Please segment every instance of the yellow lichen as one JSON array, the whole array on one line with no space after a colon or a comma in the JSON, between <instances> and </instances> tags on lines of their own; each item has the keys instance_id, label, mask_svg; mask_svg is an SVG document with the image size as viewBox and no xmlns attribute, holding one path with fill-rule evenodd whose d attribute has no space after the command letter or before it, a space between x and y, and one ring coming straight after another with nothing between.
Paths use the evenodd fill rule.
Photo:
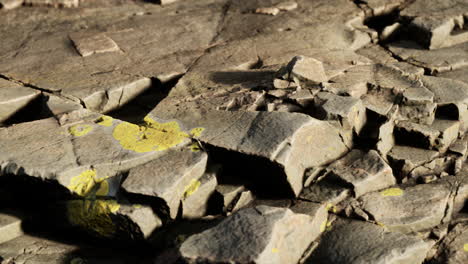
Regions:
<instances>
[{"instance_id":1,"label":"yellow lichen","mask_svg":"<svg viewBox=\"0 0 468 264\"><path fill-rule=\"evenodd\" d=\"M403 195L403 190L399 188L390 188L380 192L382 196L399 196Z\"/></svg>"},{"instance_id":2,"label":"yellow lichen","mask_svg":"<svg viewBox=\"0 0 468 264\"><path fill-rule=\"evenodd\" d=\"M196 152L200 151L201 148L200 147L198 143L196 142L194 142L194 143L190 145L190 149L192 152Z\"/></svg>"},{"instance_id":3,"label":"yellow lichen","mask_svg":"<svg viewBox=\"0 0 468 264\"><path fill-rule=\"evenodd\" d=\"M102 116L95 121L96 123L97 124L103 126L108 127L112 126L113 120L113 118L112 117L103 115L104 116Z\"/></svg>"},{"instance_id":4,"label":"yellow lichen","mask_svg":"<svg viewBox=\"0 0 468 264\"><path fill-rule=\"evenodd\" d=\"M277 248L272 248L272 253L278 253L279 251L279 249Z\"/></svg>"},{"instance_id":5,"label":"yellow lichen","mask_svg":"<svg viewBox=\"0 0 468 264\"><path fill-rule=\"evenodd\" d=\"M465 243L463 248L465 252L468 252L468 243Z\"/></svg>"},{"instance_id":6,"label":"yellow lichen","mask_svg":"<svg viewBox=\"0 0 468 264\"><path fill-rule=\"evenodd\" d=\"M326 210L330 212L336 213L337 211L337 210L336 206L330 203L329 202L326 206Z\"/></svg>"},{"instance_id":7,"label":"yellow lichen","mask_svg":"<svg viewBox=\"0 0 468 264\"><path fill-rule=\"evenodd\" d=\"M68 189L80 196L85 197L97 195L98 196L106 196L109 191L109 186L106 178L97 179L96 170L92 169L84 171L79 175L72 178L68 187Z\"/></svg>"},{"instance_id":8,"label":"yellow lichen","mask_svg":"<svg viewBox=\"0 0 468 264\"><path fill-rule=\"evenodd\" d=\"M69 221L74 225L79 226L87 230L95 232L105 237L112 237L116 231L116 227L110 215L117 212L120 208L120 205L114 200L75 200L70 202L69 200L67 208Z\"/></svg>"},{"instance_id":9,"label":"yellow lichen","mask_svg":"<svg viewBox=\"0 0 468 264\"><path fill-rule=\"evenodd\" d=\"M320 226L320 232L324 232L326 230L327 224L327 220L326 220L322 222Z\"/></svg>"},{"instance_id":10,"label":"yellow lichen","mask_svg":"<svg viewBox=\"0 0 468 264\"><path fill-rule=\"evenodd\" d=\"M201 182L197 180L193 179L192 179L190 183L185 189L184 194L184 198L186 198L195 193L201 184Z\"/></svg>"},{"instance_id":11,"label":"yellow lichen","mask_svg":"<svg viewBox=\"0 0 468 264\"><path fill-rule=\"evenodd\" d=\"M136 209L138 209L142 208L142 205L141 204L135 204L132 206Z\"/></svg>"},{"instance_id":12,"label":"yellow lichen","mask_svg":"<svg viewBox=\"0 0 468 264\"><path fill-rule=\"evenodd\" d=\"M91 125L85 124L79 124L77 125L71 126L68 130L71 135L78 137L84 136L85 135L92 131L93 127Z\"/></svg>"},{"instance_id":13,"label":"yellow lichen","mask_svg":"<svg viewBox=\"0 0 468 264\"><path fill-rule=\"evenodd\" d=\"M125 149L141 153L153 151L160 151L168 149L181 143L186 139L190 137L187 133L183 132L177 122L173 121L165 123L160 123L148 117L144 117L144 124L140 126L125 122L121 123L114 128L113 136L121 145Z\"/></svg>"},{"instance_id":14,"label":"yellow lichen","mask_svg":"<svg viewBox=\"0 0 468 264\"><path fill-rule=\"evenodd\" d=\"M204 130L204 128L200 127L196 128L195 128L190 131L190 134L191 136L196 138L201 136L201 135Z\"/></svg>"}]
</instances>

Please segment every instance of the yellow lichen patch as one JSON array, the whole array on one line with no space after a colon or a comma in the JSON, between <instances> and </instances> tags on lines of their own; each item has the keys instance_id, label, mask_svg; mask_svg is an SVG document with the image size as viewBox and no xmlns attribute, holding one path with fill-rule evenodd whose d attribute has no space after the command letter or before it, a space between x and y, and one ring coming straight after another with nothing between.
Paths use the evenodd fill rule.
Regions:
<instances>
[{"instance_id":1,"label":"yellow lichen patch","mask_svg":"<svg viewBox=\"0 0 468 264\"><path fill-rule=\"evenodd\" d=\"M468 252L468 243L465 243L463 248L465 252Z\"/></svg>"},{"instance_id":2,"label":"yellow lichen patch","mask_svg":"<svg viewBox=\"0 0 468 264\"><path fill-rule=\"evenodd\" d=\"M102 116L95 121L96 124L103 126L108 127L112 126L113 120L113 118L112 117L103 115L104 116Z\"/></svg>"},{"instance_id":3,"label":"yellow lichen patch","mask_svg":"<svg viewBox=\"0 0 468 264\"><path fill-rule=\"evenodd\" d=\"M330 203L329 202L326 206L326 210L330 212L336 213L337 211L337 210L336 206Z\"/></svg>"},{"instance_id":4,"label":"yellow lichen patch","mask_svg":"<svg viewBox=\"0 0 468 264\"><path fill-rule=\"evenodd\" d=\"M390 188L380 192L382 196L399 196L403 195L403 190L399 188Z\"/></svg>"},{"instance_id":5,"label":"yellow lichen patch","mask_svg":"<svg viewBox=\"0 0 468 264\"><path fill-rule=\"evenodd\" d=\"M181 130L178 123L175 121L164 123L160 123L148 117L144 117L144 122L146 123L140 126L125 122L121 123L114 128L113 136L121 145L125 149L141 153L153 151L160 151L168 149L182 143L185 139L189 138L189 135Z\"/></svg>"},{"instance_id":6,"label":"yellow lichen patch","mask_svg":"<svg viewBox=\"0 0 468 264\"><path fill-rule=\"evenodd\" d=\"M194 142L194 143L190 145L190 149L192 152L196 152L200 151L201 148L197 142Z\"/></svg>"},{"instance_id":7,"label":"yellow lichen patch","mask_svg":"<svg viewBox=\"0 0 468 264\"><path fill-rule=\"evenodd\" d=\"M184 194L184 198L186 198L195 193L201 184L201 182L197 180L193 179L192 179L190 183L185 189Z\"/></svg>"},{"instance_id":8,"label":"yellow lichen patch","mask_svg":"<svg viewBox=\"0 0 468 264\"><path fill-rule=\"evenodd\" d=\"M85 124L79 124L77 125L71 126L68 130L71 135L78 137L84 136L85 135L92 131L93 127L91 125Z\"/></svg>"},{"instance_id":9,"label":"yellow lichen patch","mask_svg":"<svg viewBox=\"0 0 468 264\"><path fill-rule=\"evenodd\" d=\"M376 222L376 224L382 227L386 227L385 226L384 224L380 222Z\"/></svg>"},{"instance_id":10,"label":"yellow lichen patch","mask_svg":"<svg viewBox=\"0 0 468 264\"><path fill-rule=\"evenodd\" d=\"M190 135L195 138L200 137L202 133L204 130L204 128L200 127L196 128L195 128L190 131Z\"/></svg>"},{"instance_id":11,"label":"yellow lichen patch","mask_svg":"<svg viewBox=\"0 0 468 264\"><path fill-rule=\"evenodd\" d=\"M106 196L109 191L109 186L106 178L97 179L96 171L93 169L87 170L76 176L72 178L68 189L80 196L85 197L96 195L101 196Z\"/></svg>"},{"instance_id":12,"label":"yellow lichen patch","mask_svg":"<svg viewBox=\"0 0 468 264\"><path fill-rule=\"evenodd\" d=\"M320 226L320 232L324 232L326 230L327 224L327 220L326 220L322 222Z\"/></svg>"},{"instance_id":13,"label":"yellow lichen patch","mask_svg":"<svg viewBox=\"0 0 468 264\"><path fill-rule=\"evenodd\" d=\"M279 251L279 249L277 248L272 248L272 253L278 253Z\"/></svg>"},{"instance_id":14,"label":"yellow lichen patch","mask_svg":"<svg viewBox=\"0 0 468 264\"><path fill-rule=\"evenodd\" d=\"M68 202L67 208L69 221L74 225L79 226L87 230L95 232L105 237L112 237L116 231L116 227L114 224L110 215L117 212L121 206L114 200L75 200Z\"/></svg>"},{"instance_id":15,"label":"yellow lichen patch","mask_svg":"<svg viewBox=\"0 0 468 264\"><path fill-rule=\"evenodd\" d=\"M142 205L141 204L135 204L132 206L136 209L138 209L142 208Z\"/></svg>"}]
</instances>

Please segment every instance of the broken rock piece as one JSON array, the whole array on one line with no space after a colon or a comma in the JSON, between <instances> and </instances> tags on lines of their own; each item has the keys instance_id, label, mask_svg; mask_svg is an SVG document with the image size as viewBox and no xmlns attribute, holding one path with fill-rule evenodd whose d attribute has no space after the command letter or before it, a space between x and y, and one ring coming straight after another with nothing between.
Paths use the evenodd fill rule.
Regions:
<instances>
[{"instance_id":1,"label":"broken rock piece","mask_svg":"<svg viewBox=\"0 0 468 264\"><path fill-rule=\"evenodd\" d=\"M18 217L4 213L0 213L0 244L15 238L23 234L22 225L22 220Z\"/></svg>"},{"instance_id":2,"label":"broken rock piece","mask_svg":"<svg viewBox=\"0 0 468 264\"><path fill-rule=\"evenodd\" d=\"M259 14L263 14L275 16L280 13L280 9L276 7L263 7L261 8L257 8L255 11L255 13Z\"/></svg>"},{"instance_id":3,"label":"broken rock piece","mask_svg":"<svg viewBox=\"0 0 468 264\"><path fill-rule=\"evenodd\" d=\"M73 42L75 46L80 55L84 57L99 53L112 52L120 51L120 49L116 43L110 38L103 33L74 33L70 34L70 38Z\"/></svg>"},{"instance_id":4,"label":"broken rock piece","mask_svg":"<svg viewBox=\"0 0 468 264\"><path fill-rule=\"evenodd\" d=\"M264 264L297 263L311 242L315 240L321 233L320 226L326 219L325 209L322 205L322 214L313 216L300 213L295 213L289 209L264 206L240 210L224 220L216 226L201 233L191 236L181 245L180 250L181 257L187 261L207 261L219 263L253 263Z\"/></svg>"},{"instance_id":5,"label":"broken rock piece","mask_svg":"<svg viewBox=\"0 0 468 264\"><path fill-rule=\"evenodd\" d=\"M395 171L398 171L400 175L394 175L401 179L405 177L415 168L419 166L429 162L436 158L440 154L436 151L406 146L395 145L388 154L388 158L390 163Z\"/></svg>"},{"instance_id":6,"label":"broken rock piece","mask_svg":"<svg viewBox=\"0 0 468 264\"><path fill-rule=\"evenodd\" d=\"M328 78L325 72L324 67L322 62L316 59L310 57L300 56L295 56L289 63L278 72L278 75L285 80L292 81L304 88L317 85L328 80Z\"/></svg>"},{"instance_id":7,"label":"broken rock piece","mask_svg":"<svg viewBox=\"0 0 468 264\"><path fill-rule=\"evenodd\" d=\"M213 195L215 190L217 186L217 179L215 173L205 172L205 174L200 178L196 184L196 185L200 185L195 189L195 185L193 185L193 190L185 191L182 203L182 216L189 219L200 218L206 215L208 211L209 201L210 197Z\"/></svg>"},{"instance_id":8,"label":"broken rock piece","mask_svg":"<svg viewBox=\"0 0 468 264\"><path fill-rule=\"evenodd\" d=\"M310 258L305 261L306 264L319 263L347 263L351 264L366 263L386 263L390 264L407 263L422 264L428 252L434 243L432 242L426 242L419 238L396 233L389 232L377 225L355 220L349 220L340 218L331 224L331 230L326 232L321 238L320 244L313 252Z\"/></svg>"}]
</instances>

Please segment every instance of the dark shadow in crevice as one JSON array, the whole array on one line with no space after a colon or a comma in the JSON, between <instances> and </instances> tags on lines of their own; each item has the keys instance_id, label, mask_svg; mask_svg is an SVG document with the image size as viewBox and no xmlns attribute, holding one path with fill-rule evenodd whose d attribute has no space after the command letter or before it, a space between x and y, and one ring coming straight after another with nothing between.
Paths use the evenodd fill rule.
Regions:
<instances>
[{"instance_id":1,"label":"dark shadow in crevice","mask_svg":"<svg viewBox=\"0 0 468 264\"><path fill-rule=\"evenodd\" d=\"M459 118L459 111L456 105L452 104L448 104L446 105L438 106L436 110L435 116L437 119L452 120L458 120Z\"/></svg>"},{"instance_id":2,"label":"dark shadow in crevice","mask_svg":"<svg viewBox=\"0 0 468 264\"><path fill-rule=\"evenodd\" d=\"M227 71L211 72L210 79L214 82L227 85L244 84L249 87L253 84L263 85L268 82L272 82L274 78L276 73L275 71L267 70L259 71L261 70L255 70L251 71Z\"/></svg>"},{"instance_id":3,"label":"dark shadow in crevice","mask_svg":"<svg viewBox=\"0 0 468 264\"><path fill-rule=\"evenodd\" d=\"M422 134L414 131L408 131L402 128L395 128L394 131L394 136L396 145L410 146L418 148L430 149L431 145L431 144L428 138L423 136Z\"/></svg>"},{"instance_id":4,"label":"dark shadow in crevice","mask_svg":"<svg viewBox=\"0 0 468 264\"><path fill-rule=\"evenodd\" d=\"M51 112L44 107L46 100L46 96L40 93L40 95L18 111L13 115L3 122L2 121L2 125L8 126L21 123L34 121L50 117L52 116Z\"/></svg>"},{"instance_id":5,"label":"dark shadow in crevice","mask_svg":"<svg viewBox=\"0 0 468 264\"><path fill-rule=\"evenodd\" d=\"M144 117L156 107L163 99L167 97L172 88L176 85L179 80L183 75L179 75L163 83L159 79L155 78L151 78L151 86L143 92L119 108L106 114L114 118L133 123L139 123L143 122Z\"/></svg>"},{"instance_id":6,"label":"dark shadow in crevice","mask_svg":"<svg viewBox=\"0 0 468 264\"><path fill-rule=\"evenodd\" d=\"M388 121L386 117L379 114L375 112L370 110L366 110L366 122L364 126L361 130L358 136L355 137L353 141L356 148L363 149L375 149L377 144L379 140L379 130L382 125L387 121Z\"/></svg>"}]
</instances>

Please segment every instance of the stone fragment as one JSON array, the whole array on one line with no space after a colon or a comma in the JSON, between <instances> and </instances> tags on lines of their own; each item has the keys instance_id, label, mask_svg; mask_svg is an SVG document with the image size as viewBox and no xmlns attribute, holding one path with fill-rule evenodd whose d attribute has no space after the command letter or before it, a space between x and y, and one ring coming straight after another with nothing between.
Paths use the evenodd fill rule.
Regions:
<instances>
[{"instance_id":1,"label":"stone fragment","mask_svg":"<svg viewBox=\"0 0 468 264\"><path fill-rule=\"evenodd\" d=\"M383 189L395 184L397 182L393 176L391 167L385 162L375 150L371 150L367 152L359 150L353 150L342 158L332 163L328 168L330 175L328 176L344 182L349 185L353 186L354 196L357 197L367 193Z\"/></svg>"},{"instance_id":2,"label":"stone fragment","mask_svg":"<svg viewBox=\"0 0 468 264\"><path fill-rule=\"evenodd\" d=\"M21 226L22 222L20 218L15 216L4 213L0 213L0 244L1 244L8 241L13 239L23 234L23 231Z\"/></svg>"},{"instance_id":3,"label":"stone fragment","mask_svg":"<svg viewBox=\"0 0 468 264\"><path fill-rule=\"evenodd\" d=\"M436 158L440 154L436 151L404 146L395 145L388 154L388 158L392 167L396 172L400 172L401 175L396 175L399 179L403 178L407 175L416 167L427 163Z\"/></svg>"},{"instance_id":4,"label":"stone fragment","mask_svg":"<svg viewBox=\"0 0 468 264\"><path fill-rule=\"evenodd\" d=\"M465 18L468 8L464 0L454 0L442 2L434 0L425 1L417 0L402 11L400 15L414 18L409 25L410 32L410 36L426 48L434 49L451 46L468 41L468 33L463 31ZM457 29L463 32L456 32Z\"/></svg>"},{"instance_id":5,"label":"stone fragment","mask_svg":"<svg viewBox=\"0 0 468 264\"><path fill-rule=\"evenodd\" d=\"M455 171L455 165L456 161L454 157L450 155L446 155L448 156L436 158L429 162L416 167L410 172L409 176L413 178L423 176L434 175L443 176L448 173L453 174Z\"/></svg>"},{"instance_id":6,"label":"stone fragment","mask_svg":"<svg viewBox=\"0 0 468 264\"><path fill-rule=\"evenodd\" d=\"M394 135L393 134L394 128L394 124L393 120L391 120L384 122L379 128L378 136L378 140L376 146L379 153L384 157L386 157L387 153L394 147L395 143Z\"/></svg>"},{"instance_id":7,"label":"stone fragment","mask_svg":"<svg viewBox=\"0 0 468 264\"><path fill-rule=\"evenodd\" d=\"M368 0L365 2L365 6L371 9L372 13L374 16L378 16L385 15L402 7L402 5L406 2L403 0Z\"/></svg>"},{"instance_id":8,"label":"stone fragment","mask_svg":"<svg viewBox=\"0 0 468 264\"><path fill-rule=\"evenodd\" d=\"M129 170L128 176L122 184L122 187L128 192L162 198L167 204L170 210L170 214L172 218L176 217L181 201L188 198L198 192L199 187L205 188L204 191L208 191L216 186L216 181L213 182L213 177L207 176L203 185L201 179L205 172L207 160L207 153L200 151L193 151L188 148L170 150L159 157L143 165L135 167ZM187 216L195 209L189 207L203 206L197 198L202 199L205 194L200 192L201 196L197 195L188 201L188 207Z\"/></svg>"},{"instance_id":9,"label":"stone fragment","mask_svg":"<svg viewBox=\"0 0 468 264\"><path fill-rule=\"evenodd\" d=\"M305 188L299 197L302 199L313 202L326 204L328 210L335 211L336 209L335 205L350 197L351 193L350 189L335 181L330 177L319 181Z\"/></svg>"},{"instance_id":10,"label":"stone fragment","mask_svg":"<svg viewBox=\"0 0 468 264\"><path fill-rule=\"evenodd\" d=\"M278 73L284 80L293 81L298 85L299 85L303 88L306 88L312 85L317 85L328 80L328 78L325 72L324 67L322 62L314 58L302 56L295 56L287 65L287 66L281 69Z\"/></svg>"},{"instance_id":11,"label":"stone fragment","mask_svg":"<svg viewBox=\"0 0 468 264\"><path fill-rule=\"evenodd\" d=\"M50 113L54 116L59 118L63 115L75 111L83 109L83 106L73 101L62 98L52 95L48 95L44 100L44 107L45 109L43 111Z\"/></svg>"},{"instance_id":12,"label":"stone fragment","mask_svg":"<svg viewBox=\"0 0 468 264\"><path fill-rule=\"evenodd\" d=\"M311 105L312 105L314 97L315 97L315 93L314 93L310 90L306 89L302 89L293 93L288 97L293 100L301 106L303 107L307 107Z\"/></svg>"},{"instance_id":13,"label":"stone fragment","mask_svg":"<svg viewBox=\"0 0 468 264\"><path fill-rule=\"evenodd\" d=\"M455 264L459 264L468 262L468 225L465 223L459 223L454 227L442 241L439 247L437 261L440 263Z\"/></svg>"},{"instance_id":14,"label":"stone fragment","mask_svg":"<svg viewBox=\"0 0 468 264\"><path fill-rule=\"evenodd\" d=\"M331 93L321 92L316 95L315 100L315 106L318 112L318 116L322 119L331 120L338 120L345 130L354 130L358 135L365 124L366 120L366 115L365 108L361 101L361 100L348 96L338 96Z\"/></svg>"},{"instance_id":15,"label":"stone fragment","mask_svg":"<svg viewBox=\"0 0 468 264\"><path fill-rule=\"evenodd\" d=\"M401 121L397 123L395 135L397 143L402 142L407 143L413 146L422 148L439 150L441 152L445 152L450 145L457 139L460 123L459 121L436 119L431 126L414 123L407 121Z\"/></svg>"},{"instance_id":16,"label":"stone fragment","mask_svg":"<svg viewBox=\"0 0 468 264\"><path fill-rule=\"evenodd\" d=\"M10 10L18 7L22 5L24 1L25 0L0 0L0 9Z\"/></svg>"},{"instance_id":17,"label":"stone fragment","mask_svg":"<svg viewBox=\"0 0 468 264\"><path fill-rule=\"evenodd\" d=\"M227 211L231 204L232 205L235 200L239 198L239 195L245 190L245 186L241 185L221 184L217 186L216 187L216 192L220 195L218 196L222 199L223 205L223 211Z\"/></svg>"},{"instance_id":18,"label":"stone fragment","mask_svg":"<svg viewBox=\"0 0 468 264\"><path fill-rule=\"evenodd\" d=\"M89 56L95 54L109 52L115 52L120 50L116 43L110 38L103 33L99 33L95 34L91 33L73 33L75 34L70 34L70 38L73 42L78 52L84 57Z\"/></svg>"},{"instance_id":19,"label":"stone fragment","mask_svg":"<svg viewBox=\"0 0 468 264\"><path fill-rule=\"evenodd\" d=\"M190 219L197 218L201 218L207 214L208 204L209 199L214 192L217 186L217 179L215 173L210 173L206 172L198 181L200 182L199 187L190 194L186 192L187 195L184 198L182 202L182 217Z\"/></svg>"},{"instance_id":20,"label":"stone fragment","mask_svg":"<svg viewBox=\"0 0 468 264\"><path fill-rule=\"evenodd\" d=\"M157 0L157 2L161 5L165 5L174 3L180 0Z\"/></svg>"},{"instance_id":21,"label":"stone fragment","mask_svg":"<svg viewBox=\"0 0 468 264\"><path fill-rule=\"evenodd\" d=\"M158 227L162 226L162 219L153 211L152 206L136 204L120 203L115 200L101 200L103 199L87 200L73 200L67 201L66 214L71 225L79 228L96 236L105 238L129 240L140 240L148 238Z\"/></svg>"},{"instance_id":22,"label":"stone fragment","mask_svg":"<svg viewBox=\"0 0 468 264\"><path fill-rule=\"evenodd\" d=\"M239 195L237 200L232 204L232 209L228 210L231 212L235 212L245 207L253 202L255 198L251 191L247 190L246 191L242 191Z\"/></svg>"},{"instance_id":23,"label":"stone fragment","mask_svg":"<svg viewBox=\"0 0 468 264\"><path fill-rule=\"evenodd\" d=\"M447 78L450 79L461 81L467 84L468 84L468 67L463 67L465 68L455 69L453 70L440 73L437 74L437 77Z\"/></svg>"},{"instance_id":24,"label":"stone fragment","mask_svg":"<svg viewBox=\"0 0 468 264\"><path fill-rule=\"evenodd\" d=\"M205 129L197 139L202 142L225 149L242 153L266 158L274 163L282 165L288 182L296 196L302 188L304 172L306 168L317 166L333 161L348 150L347 143L342 141L339 130L326 122L315 119L303 114L282 112L257 112L223 111L205 110L204 105L195 105L188 103L175 107L170 98L166 98L149 114L159 120L178 120L183 127L201 127Z\"/></svg>"},{"instance_id":25,"label":"stone fragment","mask_svg":"<svg viewBox=\"0 0 468 264\"><path fill-rule=\"evenodd\" d=\"M376 222L386 227L390 230L406 233L410 233L429 229L440 224L446 215L452 189L450 185L446 182L435 181L431 183L417 185L412 187L394 187L378 192L367 194L361 197L362 207L367 213L371 215Z\"/></svg>"},{"instance_id":26,"label":"stone fragment","mask_svg":"<svg viewBox=\"0 0 468 264\"><path fill-rule=\"evenodd\" d=\"M276 7L263 7L261 8L257 8L255 11L255 13L260 14L270 15L275 16L280 13L280 9Z\"/></svg>"},{"instance_id":27,"label":"stone fragment","mask_svg":"<svg viewBox=\"0 0 468 264\"><path fill-rule=\"evenodd\" d=\"M24 4L34 6L51 6L56 8L61 7L69 8L74 7L78 7L79 5L79 1L81 0L24 0Z\"/></svg>"},{"instance_id":28,"label":"stone fragment","mask_svg":"<svg viewBox=\"0 0 468 264\"><path fill-rule=\"evenodd\" d=\"M451 146L450 144L449 150L453 152L457 153L464 157L466 157L468 146L468 140L464 138L462 139L457 139Z\"/></svg>"},{"instance_id":29,"label":"stone fragment","mask_svg":"<svg viewBox=\"0 0 468 264\"><path fill-rule=\"evenodd\" d=\"M400 41L389 44L388 49L394 54L406 61L416 65L430 70L432 73L449 71L467 66L468 64L467 53L468 41L454 46L432 50L427 50L413 42L405 41Z\"/></svg>"},{"instance_id":30,"label":"stone fragment","mask_svg":"<svg viewBox=\"0 0 468 264\"><path fill-rule=\"evenodd\" d=\"M304 262L308 264L317 263L386 263L390 264L397 263L423 263L426 255L434 243L432 242L426 242L419 238L398 233L388 232L382 227L373 224L355 220L349 220L340 218L331 224L331 230L324 233L321 238L319 246L315 249L310 258Z\"/></svg>"},{"instance_id":31,"label":"stone fragment","mask_svg":"<svg viewBox=\"0 0 468 264\"><path fill-rule=\"evenodd\" d=\"M385 27L382 31L379 36L379 39L382 43L382 41L388 41L394 34L400 30L402 26L400 23L397 22Z\"/></svg>"},{"instance_id":32,"label":"stone fragment","mask_svg":"<svg viewBox=\"0 0 468 264\"><path fill-rule=\"evenodd\" d=\"M294 1L284 1L286 2L281 2L276 5L277 8L282 11L291 11L297 8L298 6L298 4Z\"/></svg>"},{"instance_id":33,"label":"stone fragment","mask_svg":"<svg viewBox=\"0 0 468 264\"><path fill-rule=\"evenodd\" d=\"M180 254L185 261L206 261L228 263L297 263L311 242L315 240L321 233L320 227L326 219L326 213L323 205L321 210L309 211L313 216L293 212L289 209L263 206L241 210L224 220L216 226L201 233L192 236L183 242L180 248Z\"/></svg>"},{"instance_id":34,"label":"stone fragment","mask_svg":"<svg viewBox=\"0 0 468 264\"><path fill-rule=\"evenodd\" d=\"M361 96L361 100L366 108L382 116L388 117L396 100L396 96L391 89L385 89L375 88L367 90L367 93Z\"/></svg>"},{"instance_id":35,"label":"stone fragment","mask_svg":"<svg viewBox=\"0 0 468 264\"><path fill-rule=\"evenodd\" d=\"M4 121L10 117L15 113L27 105L36 98L40 95L40 92L31 88L25 87L16 83L0 78L0 122Z\"/></svg>"}]
</instances>

